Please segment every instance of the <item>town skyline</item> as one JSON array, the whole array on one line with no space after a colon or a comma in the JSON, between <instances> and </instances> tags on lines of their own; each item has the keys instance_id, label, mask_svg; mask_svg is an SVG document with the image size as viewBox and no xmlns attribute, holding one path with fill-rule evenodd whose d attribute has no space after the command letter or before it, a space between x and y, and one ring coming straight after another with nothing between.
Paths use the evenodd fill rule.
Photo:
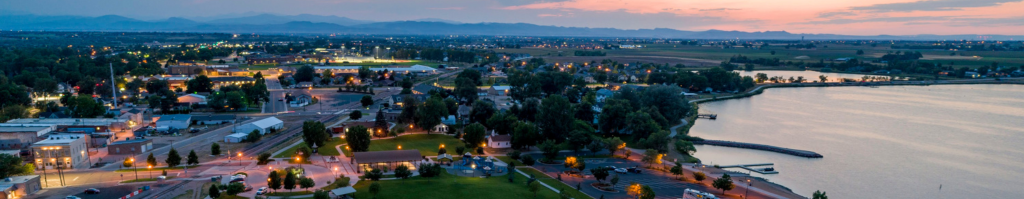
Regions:
<instances>
[{"instance_id":1,"label":"town skyline","mask_svg":"<svg viewBox=\"0 0 1024 199\"><path fill-rule=\"evenodd\" d=\"M666 28L691 31L719 30L755 32L764 31L787 31L793 33L861 35L969 34L991 34L1016 35L1024 33L1024 17L1013 10L1024 6L1021 1L1013 0L962 1L958 0L916 1L838 1L820 2L800 0L787 0L783 2L734 1L714 2L647 0L638 1L578 0L555 1L505 0L424 2L395 0L367 2L361 1L304 1L299 3L272 1L181 1L118 2L107 0L84 2L60 0L41 0L28 2L11 1L0 2L6 15L59 15L88 16L118 15L143 20L161 20L173 17L178 17L199 21L266 14L283 15L314 15L346 17L356 20L376 22L415 20L472 23L527 23L541 25L576 27L631 29Z\"/></svg>"}]
</instances>

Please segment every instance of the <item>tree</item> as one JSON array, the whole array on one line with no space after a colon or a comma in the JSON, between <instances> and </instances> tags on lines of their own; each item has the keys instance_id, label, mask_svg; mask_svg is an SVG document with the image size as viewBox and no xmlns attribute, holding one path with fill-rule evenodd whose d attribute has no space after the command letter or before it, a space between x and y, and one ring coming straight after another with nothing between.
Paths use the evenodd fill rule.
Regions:
<instances>
[{"instance_id":1,"label":"tree","mask_svg":"<svg viewBox=\"0 0 1024 199\"><path fill-rule=\"evenodd\" d=\"M747 71L753 71L755 67L756 66L752 63L745 63L744 66L744 70Z\"/></svg>"},{"instance_id":2,"label":"tree","mask_svg":"<svg viewBox=\"0 0 1024 199\"><path fill-rule=\"evenodd\" d=\"M312 155L312 151L310 147L306 145L299 145L296 151L297 154L295 155L300 155L301 157L302 158L298 161L310 161L309 157Z\"/></svg>"},{"instance_id":3,"label":"tree","mask_svg":"<svg viewBox=\"0 0 1024 199\"><path fill-rule=\"evenodd\" d=\"M584 130L575 130L570 133L568 140L567 139L569 149L573 150L574 154L578 154L580 150L586 147L587 143L591 143L591 134L593 131L588 132ZM577 122L581 122L578 119Z\"/></svg>"},{"instance_id":4,"label":"tree","mask_svg":"<svg viewBox=\"0 0 1024 199\"><path fill-rule=\"evenodd\" d=\"M325 146L324 144L329 138L330 140L330 135L326 132L326 128L323 123L318 121L308 120L303 122L302 130L303 140L307 146L311 146L315 145L320 147Z\"/></svg>"},{"instance_id":5,"label":"tree","mask_svg":"<svg viewBox=\"0 0 1024 199\"><path fill-rule=\"evenodd\" d=\"M189 165L198 165L199 163L198 157L194 150L190 150L190 153L188 154L186 164Z\"/></svg>"},{"instance_id":6,"label":"tree","mask_svg":"<svg viewBox=\"0 0 1024 199\"><path fill-rule=\"evenodd\" d=\"M575 109L574 115L576 119L588 122L588 123L592 123L594 121L596 113L593 109L594 105L589 102L585 101L582 102L574 106L574 111Z\"/></svg>"},{"instance_id":7,"label":"tree","mask_svg":"<svg viewBox=\"0 0 1024 199\"><path fill-rule=\"evenodd\" d=\"M248 133L245 139L246 142L250 142L254 143L259 140L262 136L259 130L253 130L252 132Z\"/></svg>"},{"instance_id":8,"label":"tree","mask_svg":"<svg viewBox=\"0 0 1024 199\"><path fill-rule=\"evenodd\" d=\"M350 148L354 152L363 152L368 150L371 140L369 132L367 132L367 128L362 126L349 127L349 128L345 134L346 138L346 142Z\"/></svg>"},{"instance_id":9,"label":"tree","mask_svg":"<svg viewBox=\"0 0 1024 199\"><path fill-rule=\"evenodd\" d=\"M705 173L701 172L697 171L699 172L693 172L693 174L694 180L695 180L699 183L706 179L706 177Z\"/></svg>"},{"instance_id":10,"label":"tree","mask_svg":"<svg viewBox=\"0 0 1024 199\"><path fill-rule=\"evenodd\" d=\"M683 174L683 170L681 164L677 162L676 161L675 166L673 166L670 170L670 172L674 175L678 177L679 176Z\"/></svg>"},{"instance_id":11,"label":"tree","mask_svg":"<svg viewBox=\"0 0 1024 199\"><path fill-rule=\"evenodd\" d=\"M245 187L246 186L241 183L236 182L234 183L230 183L227 188L226 191L227 195L234 196L243 191L244 191Z\"/></svg>"},{"instance_id":12,"label":"tree","mask_svg":"<svg viewBox=\"0 0 1024 199\"><path fill-rule=\"evenodd\" d=\"M722 194L726 194L724 192L732 189L736 187L735 186L732 181L730 176L727 174L723 174L722 177L721 177L717 179L712 182L712 186L717 189L723 190Z\"/></svg>"},{"instance_id":13,"label":"tree","mask_svg":"<svg viewBox=\"0 0 1024 199\"><path fill-rule=\"evenodd\" d=\"M820 190L816 190L812 195L812 199L828 199L826 192L821 192Z\"/></svg>"},{"instance_id":14,"label":"tree","mask_svg":"<svg viewBox=\"0 0 1024 199\"><path fill-rule=\"evenodd\" d=\"M678 86L657 85L655 86L650 86L641 94L640 99L644 107L652 106L656 107L660 114L665 117L669 121L676 121L685 116L690 109L690 104L678 94L682 93L682 91ZM635 106L633 107L640 108Z\"/></svg>"},{"instance_id":15,"label":"tree","mask_svg":"<svg viewBox=\"0 0 1024 199\"><path fill-rule=\"evenodd\" d=\"M150 153L147 158L146 161L148 166L157 166L157 161L155 157L152 153Z\"/></svg>"},{"instance_id":16,"label":"tree","mask_svg":"<svg viewBox=\"0 0 1024 199\"><path fill-rule=\"evenodd\" d=\"M330 192L323 190L316 190L314 193L313 199L330 199Z\"/></svg>"},{"instance_id":17,"label":"tree","mask_svg":"<svg viewBox=\"0 0 1024 199\"><path fill-rule=\"evenodd\" d=\"M540 187L539 183L535 182L529 182L528 185L529 191L533 193L534 194L534 198L536 198L537 192L539 191Z\"/></svg>"},{"instance_id":18,"label":"tree","mask_svg":"<svg viewBox=\"0 0 1024 199\"><path fill-rule=\"evenodd\" d=\"M514 125L511 144L512 144L512 148L516 148L519 149L535 145L542 139L542 135L539 134L539 129L533 123L520 121Z\"/></svg>"},{"instance_id":19,"label":"tree","mask_svg":"<svg viewBox=\"0 0 1024 199\"><path fill-rule=\"evenodd\" d=\"M399 116L399 121L404 123L411 124L415 123L417 114L416 113L419 102L411 95L403 95L402 110Z\"/></svg>"},{"instance_id":20,"label":"tree","mask_svg":"<svg viewBox=\"0 0 1024 199\"><path fill-rule=\"evenodd\" d=\"M618 183L620 179L618 175L616 173L609 181L613 187Z\"/></svg>"},{"instance_id":21,"label":"tree","mask_svg":"<svg viewBox=\"0 0 1024 199\"><path fill-rule=\"evenodd\" d=\"M132 167L134 162L133 163L130 159L126 158L126 160L125 158L122 164L123 167ZM3 167L6 168L11 168L9 167Z\"/></svg>"},{"instance_id":22,"label":"tree","mask_svg":"<svg viewBox=\"0 0 1024 199\"><path fill-rule=\"evenodd\" d=\"M373 104L374 102L373 97L369 95L365 95L361 98L360 102L364 108L369 106Z\"/></svg>"},{"instance_id":23,"label":"tree","mask_svg":"<svg viewBox=\"0 0 1024 199\"><path fill-rule=\"evenodd\" d=\"M656 196L654 190L649 186L646 185L642 186L642 192L639 198L642 199L654 199L655 197Z\"/></svg>"},{"instance_id":24,"label":"tree","mask_svg":"<svg viewBox=\"0 0 1024 199\"><path fill-rule=\"evenodd\" d=\"M486 131L484 126L478 123L473 123L464 128L464 134L463 139L468 147L473 148L479 147L485 142L486 136Z\"/></svg>"},{"instance_id":25,"label":"tree","mask_svg":"<svg viewBox=\"0 0 1024 199\"><path fill-rule=\"evenodd\" d=\"M470 122L475 122L486 123L486 120L490 118L497 110L493 101L487 100L476 100L473 104L470 113Z\"/></svg>"},{"instance_id":26,"label":"tree","mask_svg":"<svg viewBox=\"0 0 1024 199\"><path fill-rule=\"evenodd\" d=\"M209 196L212 198L218 198L220 196L220 192L217 185L211 185L209 189Z\"/></svg>"},{"instance_id":27,"label":"tree","mask_svg":"<svg viewBox=\"0 0 1024 199\"><path fill-rule=\"evenodd\" d=\"M607 134L620 134L622 129L626 126L627 122L624 119L634 110L627 100L613 99L606 99L605 104L602 108L602 112L598 117L598 125L601 132Z\"/></svg>"},{"instance_id":28,"label":"tree","mask_svg":"<svg viewBox=\"0 0 1024 199\"><path fill-rule=\"evenodd\" d=\"M601 168L592 168L594 169L590 169L590 170L592 174L599 183L604 180L609 176L609 169Z\"/></svg>"},{"instance_id":29,"label":"tree","mask_svg":"<svg viewBox=\"0 0 1024 199\"><path fill-rule=\"evenodd\" d=\"M556 143L552 140L547 140L538 145L538 148L540 148L544 157L545 158L540 161L545 162L549 162L553 161L555 157L557 157L559 151L561 150Z\"/></svg>"},{"instance_id":30,"label":"tree","mask_svg":"<svg viewBox=\"0 0 1024 199\"><path fill-rule=\"evenodd\" d=\"M420 169L417 170L421 177L424 177L429 179L438 176L443 171L440 164L426 163L428 164L420 164Z\"/></svg>"},{"instance_id":31,"label":"tree","mask_svg":"<svg viewBox=\"0 0 1024 199\"><path fill-rule=\"evenodd\" d=\"M610 138L605 138L603 141L603 146L607 149L608 149L611 154L615 154L616 152L624 147L624 143L620 138L616 137L608 137Z\"/></svg>"},{"instance_id":32,"label":"tree","mask_svg":"<svg viewBox=\"0 0 1024 199\"><path fill-rule=\"evenodd\" d=\"M448 110L442 99L438 97L430 97L426 102L424 106L422 106L416 111L417 119L417 125L425 129L429 132L436 126L442 123L442 118L448 117Z\"/></svg>"},{"instance_id":33,"label":"tree","mask_svg":"<svg viewBox=\"0 0 1024 199\"><path fill-rule=\"evenodd\" d=\"M501 135L505 135L512 134L513 131L518 119L515 115L507 112L500 112L495 114L487 120L487 127L494 130L497 134Z\"/></svg>"},{"instance_id":34,"label":"tree","mask_svg":"<svg viewBox=\"0 0 1024 199\"><path fill-rule=\"evenodd\" d=\"M373 181L377 181L381 179L383 176L384 175L382 170L375 168L370 171L365 173L363 177L366 179Z\"/></svg>"},{"instance_id":35,"label":"tree","mask_svg":"<svg viewBox=\"0 0 1024 199\"><path fill-rule=\"evenodd\" d=\"M168 154L168 156L166 160L164 161L168 164L168 168L175 167L179 165L180 165L181 161L182 158L174 148L171 148Z\"/></svg>"},{"instance_id":36,"label":"tree","mask_svg":"<svg viewBox=\"0 0 1024 199\"><path fill-rule=\"evenodd\" d=\"M315 71L313 67L308 65L299 68L293 76L296 82L302 82L313 81Z\"/></svg>"},{"instance_id":37,"label":"tree","mask_svg":"<svg viewBox=\"0 0 1024 199\"><path fill-rule=\"evenodd\" d=\"M541 102L540 112L537 116L537 125L541 130L546 139L551 139L560 142L565 140L568 133L572 131L571 126L574 120L573 113L570 107L568 100L559 95L550 95Z\"/></svg>"},{"instance_id":38,"label":"tree","mask_svg":"<svg viewBox=\"0 0 1024 199\"><path fill-rule=\"evenodd\" d=\"M564 167L576 170L581 173L586 167L586 163L580 158L579 158L571 156L566 158L565 162L563 164Z\"/></svg>"},{"instance_id":39,"label":"tree","mask_svg":"<svg viewBox=\"0 0 1024 199\"><path fill-rule=\"evenodd\" d=\"M863 55L864 53L864 51L862 50L857 50L856 53L856 55Z\"/></svg>"},{"instance_id":40,"label":"tree","mask_svg":"<svg viewBox=\"0 0 1024 199\"><path fill-rule=\"evenodd\" d=\"M0 154L0 179L4 179L9 177L17 175L26 175L34 173L34 164L22 164L22 159L16 156L8 154Z\"/></svg>"},{"instance_id":41,"label":"tree","mask_svg":"<svg viewBox=\"0 0 1024 199\"><path fill-rule=\"evenodd\" d=\"M206 92L212 92L213 90L213 84L211 79L205 75L199 75L194 78L186 83L187 87L187 93Z\"/></svg>"},{"instance_id":42,"label":"tree","mask_svg":"<svg viewBox=\"0 0 1024 199\"><path fill-rule=\"evenodd\" d=\"M455 96L461 100L459 101L466 102L472 102L477 100L478 96L478 91L477 84L468 78L460 77L455 79L455 87L453 91ZM464 71L470 71L469 69Z\"/></svg>"},{"instance_id":43,"label":"tree","mask_svg":"<svg viewBox=\"0 0 1024 199\"><path fill-rule=\"evenodd\" d=\"M272 171L271 171L269 175L269 180L268 184L269 188L276 190L282 188L282 180L279 173L278 174L276 170Z\"/></svg>"},{"instance_id":44,"label":"tree","mask_svg":"<svg viewBox=\"0 0 1024 199\"><path fill-rule=\"evenodd\" d=\"M601 151L605 149L601 140L598 139L591 142L591 143L587 145L587 149L593 154L595 155Z\"/></svg>"},{"instance_id":45,"label":"tree","mask_svg":"<svg viewBox=\"0 0 1024 199\"><path fill-rule=\"evenodd\" d=\"M67 105L73 114L72 115L78 118L94 118L101 115L105 114L105 108L101 103L97 103L96 100L89 96L84 95L80 95L75 98L74 102L70 102Z\"/></svg>"},{"instance_id":46,"label":"tree","mask_svg":"<svg viewBox=\"0 0 1024 199\"><path fill-rule=\"evenodd\" d=\"M376 198L377 194L380 193L381 189L381 185L377 182L373 182L369 187L369 190L372 195Z\"/></svg>"},{"instance_id":47,"label":"tree","mask_svg":"<svg viewBox=\"0 0 1024 199\"><path fill-rule=\"evenodd\" d=\"M362 112L358 110L353 110L349 115L350 119L353 120L358 120L363 116Z\"/></svg>"},{"instance_id":48,"label":"tree","mask_svg":"<svg viewBox=\"0 0 1024 199\"><path fill-rule=\"evenodd\" d=\"M403 164L404 165L400 165L395 168L394 173L395 177L401 179L405 179L409 178L412 174L412 173L407 166Z\"/></svg>"},{"instance_id":49,"label":"tree","mask_svg":"<svg viewBox=\"0 0 1024 199\"><path fill-rule=\"evenodd\" d=\"M696 151L695 147L692 142L680 139L675 142L675 146L677 151L682 154L684 154L688 156L692 156Z\"/></svg>"},{"instance_id":50,"label":"tree","mask_svg":"<svg viewBox=\"0 0 1024 199\"><path fill-rule=\"evenodd\" d=\"M258 162L256 163L259 165L265 165L269 163L271 156L271 154L267 153L260 153L257 157Z\"/></svg>"},{"instance_id":51,"label":"tree","mask_svg":"<svg viewBox=\"0 0 1024 199\"><path fill-rule=\"evenodd\" d=\"M294 173L290 171L286 171L286 174L283 183L283 188L289 190L289 191L297 187L296 186L297 177Z\"/></svg>"},{"instance_id":52,"label":"tree","mask_svg":"<svg viewBox=\"0 0 1024 199\"><path fill-rule=\"evenodd\" d=\"M653 149L648 149L644 151L644 156L642 159L643 162L648 163L648 167L649 166L653 164L660 164L661 162L661 154L659 154L657 150Z\"/></svg>"},{"instance_id":53,"label":"tree","mask_svg":"<svg viewBox=\"0 0 1024 199\"><path fill-rule=\"evenodd\" d=\"M302 178L301 178L299 182L300 187L308 191L308 188L311 188L315 186L315 182L313 179L306 177Z\"/></svg>"},{"instance_id":54,"label":"tree","mask_svg":"<svg viewBox=\"0 0 1024 199\"><path fill-rule=\"evenodd\" d=\"M214 142L211 146L211 155L220 155L220 148L219 144L215 143Z\"/></svg>"},{"instance_id":55,"label":"tree","mask_svg":"<svg viewBox=\"0 0 1024 199\"><path fill-rule=\"evenodd\" d=\"M527 155L523 157L522 157L521 161L524 165L528 166L532 166L535 162L535 158L534 160L533 156Z\"/></svg>"}]
</instances>

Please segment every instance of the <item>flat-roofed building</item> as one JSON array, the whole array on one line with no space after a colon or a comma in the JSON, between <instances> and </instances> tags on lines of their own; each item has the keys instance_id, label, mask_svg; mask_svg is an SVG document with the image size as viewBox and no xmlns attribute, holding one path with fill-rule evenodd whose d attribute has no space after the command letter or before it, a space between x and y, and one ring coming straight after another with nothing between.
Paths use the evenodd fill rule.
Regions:
<instances>
[{"instance_id":1,"label":"flat-roofed building","mask_svg":"<svg viewBox=\"0 0 1024 199\"><path fill-rule=\"evenodd\" d=\"M27 149L33 143L39 141L47 134L56 130L56 125L50 124L0 124L0 149L7 150Z\"/></svg>"},{"instance_id":2,"label":"flat-roofed building","mask_svg":"<svg viewBox=\"0 0 1024 199\"><path fill-rule=\"evenodd\" d=\"M100 118L62 118L58 119L38 118L25 118L23 119L16 119L8 121L7 124L50 124L57 125L55 132L71 132L88 134L92 138L93 146L99 147L108 144L112 141L122 137L134 137L133 132L144 125L142 125L132 122L128 119Z\"/></svg>"},{"instance_id":3,"label":"flat-roofed building","mask_svg":"<svg viewBox=\"0 0 1024 199\"><path fill-rule=\"evenodd\" d=\"M108 147L108 154L114 155L131 154L141 154L153 149L152 148L152 140L148 139L134 139L132 140L128 140L115 142L111 143Z\"/></svg>"},{"instance_id":4,"label":"flat-roofed building","mask_svg":"<svg viewBox=\"0 0 1024 199\"><path fill-rule=\"evenodd\" d=\"M83 168L88 168L89 155L87 151L87 142L84 134L67 134L65 135L52 135L41 141L32 144L32 149L37 169L53 169L59 166L64 169Z\"/></svg>"},{"instance_id":5,"label":"flat-roofed building","mask_svg":"<svg viewBox=\"0 0 1024 199\"><path fill-rule=\"evenodd\" d=\"M418 150L393 150L389 151L354 152L352 161L358 165L358 167L364 171L368 171L376 168L380 169L385 167L390 168L395 168L399 165L406 165L412 170L416 170L419 162L423 160L424 158Z\"/></svg>"},{"instance_id":6,"label":"flat-roofed building","mask_svg":"<svg viewBox=\"0 0 1024 199\"><path fill-rule=\"evenodd\" d=\"M39 175L25 175L23 176L12 176L5 179L0 180L0 192L4 193L0 195L0 199L7 199L26 198L27 195L33 194L41 190L41 183Z\"/></svg>"},{"instance_id":7,"label":"flat-roofed building","mask_svg":"<svg viewBox=\"0 0 1024 199\"><path fill-rule=\"evenodd\" d=\"M234 132L239 133L245 133L247 134L255 130L259 131L261 135L269 133L270 129L278 130L283 128L283 121L275 117L269 117L260 120L249 123L244 124L234 128Z\"/></svg>"}]
</instances>

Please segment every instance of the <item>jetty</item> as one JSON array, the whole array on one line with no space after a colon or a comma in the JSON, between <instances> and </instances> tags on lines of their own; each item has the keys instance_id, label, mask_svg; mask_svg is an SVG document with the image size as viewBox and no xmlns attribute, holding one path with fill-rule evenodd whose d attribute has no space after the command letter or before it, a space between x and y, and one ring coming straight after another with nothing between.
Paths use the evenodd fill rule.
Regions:
<instances>
[{"instance_id":1,"label":"jetty","mask_svg":"<svg viewBox=\"0 0 1024 199\"><path fill-rule=\"evenodd\" d=\"M717 119L717 114L699 114L698 113L697 118L705 118L713 120Z\"/></svg>"},{"instance_id":2,"label":"jetty","mask_svg":"<svg viewBox=\"0 0 1024 199\"><path fill-rule=\"evenodd\" d=\"M772 163L762 163L760 164L750 164L736 165L732 165L718 166L718 168L741 168L750 171L762 174L778 174L779 172L773 170L771 171L766 171L765 169L755 168L753 167L759 167L774 166L774 164Z\"/></svg>"},{"instance_id":3,"label":"jetty","mask_svg":"<svg viewBox=\"0 0 1024 199\"><path fill-rule=\"evenodd\" d=\"M822 155L815 152L803 150L786 148L767 145L759 144L736 142L731 141L713 140L705 140L701 141L692 141L693 144L719 146L739 148L753 149L758 150L775 152L797 156L809 158L823 158Z\"/></svg>"}]
</instances>

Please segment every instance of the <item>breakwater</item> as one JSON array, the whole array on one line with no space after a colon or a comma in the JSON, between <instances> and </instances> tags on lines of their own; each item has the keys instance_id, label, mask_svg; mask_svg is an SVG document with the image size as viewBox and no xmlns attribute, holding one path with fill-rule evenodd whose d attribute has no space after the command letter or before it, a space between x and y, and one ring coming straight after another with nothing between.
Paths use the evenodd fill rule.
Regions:
<instances>
[{"instance_id":1,"label":"breakwater","mask_svg":"<svg viewBox=\"0 0 1024 199\"><path fill-rule=\"evenodd\" d=\"M823 158L822 155L815 152L803 150L786 148L767 145L759 144L748 143L728 141L716 140L705 140L701 141L692 141L693 144L706 145L719 146L750 149L775 152L809 158Z\"/></svg>"}]
</instances>

